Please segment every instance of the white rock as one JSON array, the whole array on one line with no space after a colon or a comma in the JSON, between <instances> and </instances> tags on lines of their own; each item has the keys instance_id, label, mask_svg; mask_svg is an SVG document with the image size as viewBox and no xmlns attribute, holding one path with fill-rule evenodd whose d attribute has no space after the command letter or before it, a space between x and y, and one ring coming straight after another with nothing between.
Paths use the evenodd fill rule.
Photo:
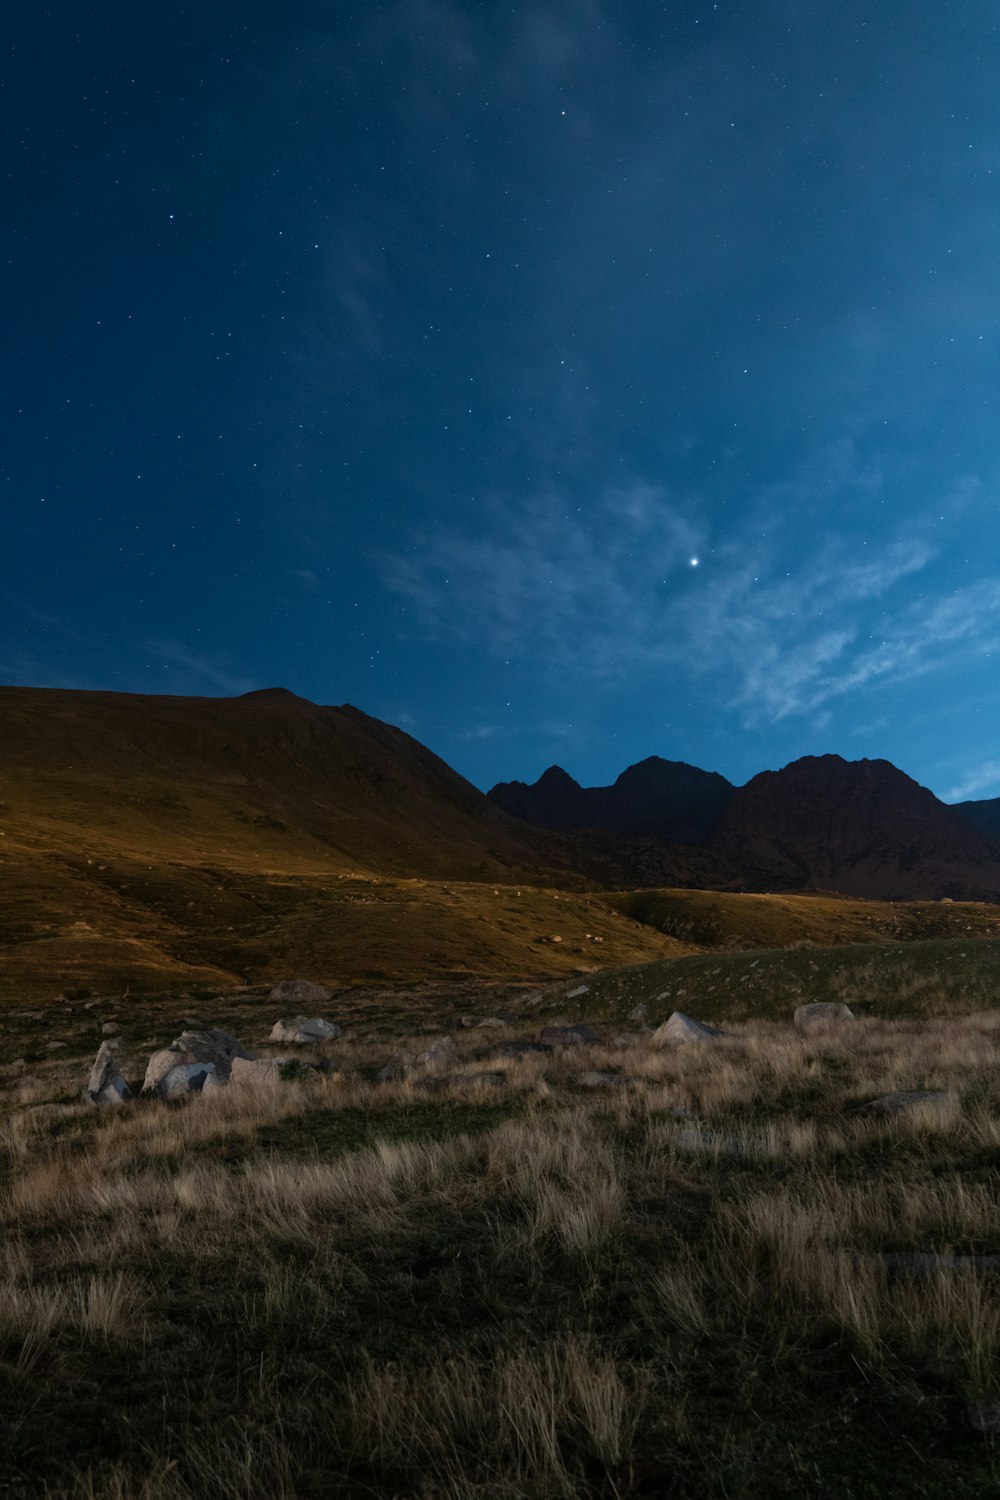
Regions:
<instances>
[{"instance_id":1,"label":"white rock","mask_svg":"<svg viewBox=\"0 0 1000 1500\"><path fill-rule=\"evenodd\" d=\"M159 1081L156 1092L165 1099L181 1098L200 1093L207 1077L216 1071L214 1064L207 1062L186 1063L182 1061L169 1070Z\"/></svg>"},{"instance_id":2,"label":"white rock","mask_svg":"<svg viewBox=\"0 0 1000 1500\"><path fill-rule=\"evenodd\" d=\"M342 1034L339 1026L321 1018L299 1015L291 1018L283 1018L276 1021L270 1034L270 1041L275 1042L305 1045L334 1040Z\"/></svg>"},{"instance_id":3,"label":"white rock","mask_svg":"<svg viewBox=\"0 0 1000 1500\"><path fill-rule=\"evenodd\" d=\"M832 1029L855 1019L853 1013L847 1005L841 1002L813 1002L798 1007L794 1013L794 1024L800 1029L808 1032Z\"/></svg>"},{"instance_id":4,"label":"white rock","mask_svg":"<svg viewBox=\"0 0 1000 1500\"><path fill-rule=\"evenodd\" d=\"M585 985L581 985L566 993L566 999L573 999L589 993L589 986Z\"/></svg>"},{"instance_id":5,"label":"white rock","mask_svg":"<svg viewBox=\"0 0 1000 1500\"><path fill-rule=\"evenodd\" d=\"M280 1062L276 1060L249 1060L237 1058L233 1060L231 1071L231 1082L234 1087L240 1088L273 1089L282 1083Z\"/></svg>"},{"instance_id":6,"label":"white rock","mask_svg":"<svg viewBox=\"0 0 1000 1500\"><path fill-rule=\"evenodd\" d=\"M119 1104L131 1098L131 1091L119 1068L116 1057L108 1043L104 1041L99 1048L85 1092L85 1097L95 1104Z\"/></svg>"},{"instance_id":7,"label":"white rock","mask_svg":"<svg viewBox=\"0 0 1000 1500\"><path fill-rule=\"evenodd\" d=\"M650 1041L653 1046L675 1045L706 1044L715 1040L721 1033L716 1029L691 1017L683 1012L675 1011L651 1036Z\"/></svg>"}]
</instances>

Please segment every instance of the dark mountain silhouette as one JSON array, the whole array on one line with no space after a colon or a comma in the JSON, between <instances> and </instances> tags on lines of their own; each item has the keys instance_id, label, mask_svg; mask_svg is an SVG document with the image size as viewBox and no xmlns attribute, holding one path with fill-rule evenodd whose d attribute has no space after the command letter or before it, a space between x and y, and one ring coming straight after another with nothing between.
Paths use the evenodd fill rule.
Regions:
<instances>
[{"instance_id":1,"label":"dark mountain silhouette","mask_svg":"<svg viewBox=\"0 0 1000 1500\"><path fill-rule=\"evenodd\" d=\"M991 839L1000 841L1000 797L991 799L972 800L951 804L953 810Z\"/></svg>"},{"instance_id":2,"label":"dark mountain silhouette","mask_svg":"<svg viewBox=\"0 0 1000 1500\"><path fill-rule=\"evenodd\" d=\"M821 889L891 899L911 897L1000 900L1000 844L989 837L991 812L1000 823L1000 802L972 804L973 812L949 807L885 760L849 762L830 755L804 758L776 772L763 772L738 790L721 777L653 757L626 770L612 787L583 788L557 766L548 771L532 786L517 782L499 784L488 794L509 812L548 828L606 830L623 837L701 846L707 858L699 865L688 848L688 868L700 870L705 885L755 889Z\"/></svg>"},{"instance_id":3,"label":"dark mountain silhouette","mask_svg":"<svg viewBox=\"0 0 1000 1500\"><path fill-rule=\"evenodd\" d=\"M787 889L811 886L857 895L896 899L921 896L995 900L1000 896L1000 847L892 764L883 760L847 761L836 755L801 758L780 771L760 773L732 797L712 838L712 849L739 865L752 883L770 882Z\"/></svg>"},{"instance_id":4,"label":"dark mountain silhouette","mask_svg":"<svg viewBox=\"0 0 1000 1500\"><path fill-rule=\"evenodd\" d=\"M689 765L652 756L626 769L612 786L583 788L559 766L550 767L532 786L518 781L496 784L487 794L510 814L542 827L557 830L593 829L631 839L650 836L669 842L690 845L706 845L735 788L723 777Z\"/></svg>"}]
</instances>

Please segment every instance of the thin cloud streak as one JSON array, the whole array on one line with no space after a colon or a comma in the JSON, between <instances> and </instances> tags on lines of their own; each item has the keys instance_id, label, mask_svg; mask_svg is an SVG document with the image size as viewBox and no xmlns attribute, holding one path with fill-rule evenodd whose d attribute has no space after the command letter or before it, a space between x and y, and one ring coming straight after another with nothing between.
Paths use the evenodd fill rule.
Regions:
<instances>
[{"instance_id":1,"label":"thin cloud streak","mask_svg":"<svg viewBox=\"0 0 1000 1500\"><path fill-rule=\"evenodd\" d=\"M383 581L403 599L429 638L458 640L501 657L530 654L555 673L593 682L678 676L708 681L715 695L748 726L819 714L826 705L880 685L894 684L953 665L987 645L1000 630L1000 578L980 578L943 596L927 593L904 605L890 598L896 586L924 571L936 558L935 548L918 536L896 537L862 560L847 555L847 542L831 539L794 570L778 573L771 556L751 534L731 536L715 549L696 505L679 503L660 487L639 483L609 490L584 512L553 496L525 505L492 508L489 537L441 531L423 540L407 555L381 559Z\"/></svg>"}]
</instances>

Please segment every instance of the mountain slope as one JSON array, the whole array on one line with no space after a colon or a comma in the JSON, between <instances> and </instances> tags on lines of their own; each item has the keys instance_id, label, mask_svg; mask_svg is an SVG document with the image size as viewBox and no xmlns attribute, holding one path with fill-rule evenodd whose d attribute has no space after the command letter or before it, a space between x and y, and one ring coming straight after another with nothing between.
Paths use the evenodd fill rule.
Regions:
<instances>
[{"instance_id":1,"label":"mountain slope","mask_svg":"<svg viewBox=\"0 0 1000 1500\"><path fill-rule=\"evenodd\" d=\"M0 806L7 847L24 847L225 863L232 868L483 878L538 868L540 861L521 830L469 783L410 736L351 707L321 707L277 689L230 699L184 698L4 688L0 690Z\"/></svg>"}]
</instances>

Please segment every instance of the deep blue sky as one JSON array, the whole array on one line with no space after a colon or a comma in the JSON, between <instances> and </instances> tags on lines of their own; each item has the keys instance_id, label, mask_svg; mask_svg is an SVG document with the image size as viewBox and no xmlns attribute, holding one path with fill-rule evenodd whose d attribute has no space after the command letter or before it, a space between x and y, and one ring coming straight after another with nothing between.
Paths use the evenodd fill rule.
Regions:
<instances>
[{"instance_id":1,"label":"deep blue sky","mask_svg":"<svg viewBox=\"0 0 1000 1500\"><path fill-rule=\"evenodd\" d=\"M808 752L888 757L945 797L1000 794L1000 34L994 0L758 0L368 3L165 3L36 4L6 7L4 252L0 568L0 681L215 695L280 684L323 703L349 702L407 728L481 786L560 763L583 782L602 782L651 752L742 779Z\"/></svg>"}]
</instances>

